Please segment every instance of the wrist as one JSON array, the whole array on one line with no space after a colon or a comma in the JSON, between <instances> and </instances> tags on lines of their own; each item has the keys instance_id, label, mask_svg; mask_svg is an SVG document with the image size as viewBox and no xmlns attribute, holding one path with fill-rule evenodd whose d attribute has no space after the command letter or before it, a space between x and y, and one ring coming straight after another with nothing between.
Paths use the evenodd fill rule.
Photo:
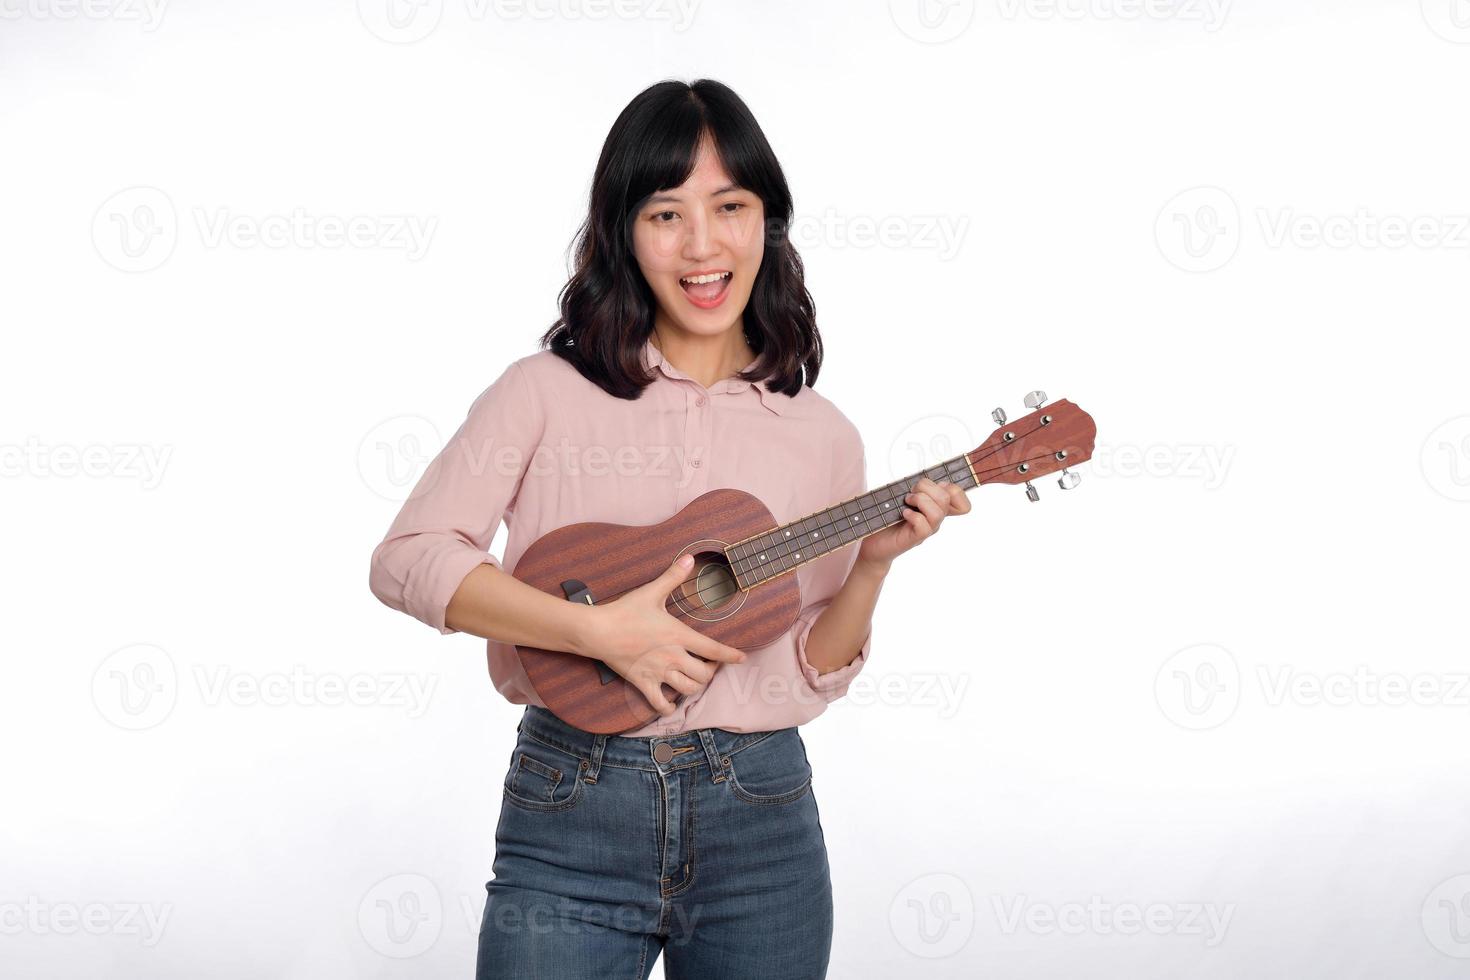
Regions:
<instances>
[{"instance_id":1,"label":"wrist","mask_svg":"<svg viewBox=\"0 0 1470 980\"><path fill-rule=\"evenodd\" d=\"M891 569L891 560L876 561L859 557L849 574L861 576L877 580L883 580Z\"/></svg>"},{"instance_id":2,"label":"wrist","mask_svg":"<svg viewBox=\"0 0 1470 980\"><path fill-rule=\"evenodd\" d=\"M566 634L567 651L580 656L590 656L601 611L596 606L567 603L569 615Z\"/></svg>"}]
</instances>

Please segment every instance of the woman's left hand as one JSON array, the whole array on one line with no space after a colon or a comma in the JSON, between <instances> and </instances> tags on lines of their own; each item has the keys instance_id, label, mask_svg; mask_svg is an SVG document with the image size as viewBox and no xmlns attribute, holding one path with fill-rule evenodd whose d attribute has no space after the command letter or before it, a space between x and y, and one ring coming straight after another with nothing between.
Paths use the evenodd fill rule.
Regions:
<instances>
[{"instance_id":1,"label":"woman's left hand","mask_svg":"<svg viewBox=\"0 0 1470 980\"><path fill-rule=\"evenodd\" d=\"M865 538L860 548L858 562L886 569L895 557L911 549L934 534L948 515L965 514L971 510L971 504L965 491L956 484L946 481L936 482L924 476L904 499L903 523L888 527Z\"/></svg>"}]
</instances>

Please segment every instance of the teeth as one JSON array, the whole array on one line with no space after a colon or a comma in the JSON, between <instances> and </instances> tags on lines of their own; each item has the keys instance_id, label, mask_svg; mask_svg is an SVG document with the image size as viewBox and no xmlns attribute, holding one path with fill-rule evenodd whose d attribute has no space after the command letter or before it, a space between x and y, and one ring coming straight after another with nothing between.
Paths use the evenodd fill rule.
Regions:
<instances>
[{"instance_id":1,"label":"teeth","mask_svg":"<svg viewBox=\"0 0 1470 980\"><path fill-rule=\"evenodd\" d=\"M726 272L714 274L703 275L691 277L682 277L681 282L692 284L703 284L717 281L729 277L731 273Z\"/></svg>"}]
</instances>

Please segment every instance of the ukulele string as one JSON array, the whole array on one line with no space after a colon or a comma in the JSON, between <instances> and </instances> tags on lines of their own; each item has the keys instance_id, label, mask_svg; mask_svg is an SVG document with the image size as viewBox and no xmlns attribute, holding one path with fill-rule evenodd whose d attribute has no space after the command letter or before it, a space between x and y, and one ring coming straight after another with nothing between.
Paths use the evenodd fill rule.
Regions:
<instances>
[{"instance_id":1,"label":"ukulele string","mask_svg":"<svg viewBox=\"0 0 1470 980\"><path fill-rule=\"evenodd\" d=\"M708 586L697 588L691 593L685 593L685 598L696 598L707 608L713 603L720 602L739 591L738 585L733 589L726 589L718 594L713 594L714 590L729 583L722 581ZM936 466L945 466L946 475L950 468L958 469L961 475L969 472L976 460L966 461L969 454L963 454L951 460ZM604 603L613 601L642 586L635 586L613 593L598 601ZM664 607L666 611L677 608L677 601L672 592L670 597L665 600ZM977 460L982 461L999 452L1005 446L996 446ZM835 526L841 518L834 518L820 526L817 530L824 530ZM865 522L871 518L865 515L869 506L877 506L882 503L881 498L864 507L862 519ZM698 582L698 575L694 578L687 579L680 582L676 589ZM867 495L892 487L900 487L902 480L878 488L878 491L869 491ZM977 478L982 469L976 468L974 474ZM895 522L878 529L883 530L899 522ZM982 481L976 483L974 487L964 489L973 489L981 485ZM752 567L760 567L771 562L765 562ZM964 469L959 470L960 464L964 464ZM905 496L913 490L905 490ZM853 515L843 515L844 519ZM904 503L905 507L911 506ZM1035 457L1039 459L1044 457Z\"/></svg>"},{"instance_id":2,"label":"ukulele string","mask_svg":"<svg viewBox=\"0 0 1470 980\"><path fill-rule=\"evenodd\" d=\"M964 454L944 463L936 464L936 467L943 466L943 476L949 476L952 469L963 475L968 474L973 468L974 472L971 475L977 478L981 472L989 473L991 469L999 473L1000 467L993 467L989 470L973 467L974 460L968 460L968 454ZM726 589L717 595L706 598L706 590L712 590L722 585L727 585L728 581L722 581L698 590L693 593L707 609L712 602L719 602L739 591L738 583L734 589ZM817 530L824 530L836 526L839 522L854 515L842 515L821 525ZM869 506L875 507L884 502L881 498L876 500L871 504L864 507L861 519L864 523L872 518L865 515ZM996 446L978 459L982 462L986 459L997 454L1005 446ZM677 609L677 598L672 601L666 600L664 606L666 610ZM870 491L869 494L885 490L889 487L897 487L901 485L901 481L880 488L876 491ZM973 487L963 488L967 490L980 486L984 482L977 479ZM698 580L697 579L690 579L680 583L682 587ZM1030 462L1044 458L1044 454L1024 461L1022 462ZM612 598L616 598L632 590L626 590L623 592L615 593ZM882 530L900 522L894 522L878 530ZM772 562L760 563L752 567L759 567L763 564L771 564ZM906 490L904 495L906 496L912 490ZM929 471L922 471L925 476ZM912 505L904 504L905 508ZM1028 436L1033 433L1027 433Z\"/></svg>"},{"instance_id":3,"label":"ukulele string","mask_svg":"<svg viewBox=\"0 0 1470 980\"><path fill-rule=\"evenodd\" d=\"M813 530L818 531L824 531L836 527L840 524L846 524L851 520L859 521L864 524L877 517L881 516L881 505L886 501L882 498L876 498L872 503L865 505L859 515L845 514L840 514L828 520ZM961 456L930 468L930 470L922 471L922 475L927 476L931 470L942 468L941 478L952 477L957 474L964 475L969 472L969 468L965 461L965 457ZM897 481L869 492L863 496L870 496L892 487L897 487L901 485L901 481ZM788 556L784 554L770 561L755 563L747 571L774 563ZM726 591L714 597L714 601L719 601L739 591L738 584L735 589ZM863 536L883 530L901 522L903 518L872 531L866 532ZM708 606L703 592L699 591L695 593L704 604ZM866 514L869 508L875 508L875 512L871 515ZM913 491L911 488L904 491L904 496ZM822 554L831 553L839 549L832 549ZM666 600L665 609L670 608L670 604ZM905 504L903 506L912 509L911 505ZM892 502L892 499L902 499L900 498L891 498L886 502ZM855 543L852 540L843 544ZM977 482L974 486L980 486Z\"/></svg>"},{"instance_id":4,"label":"ukulele string","mask_svg":"<svg viewBox=\"0 0 1470 980\"><path fill-rule=\"evenodd\" d=\"M969 475L976 479L974 486L962 488L966 490L973 489L983 484L984 481L979 479L979 473L985 473L989 475L992 471L999 472L1001 467L992 467L988 469L982 467L977 468L973 465L977 462L981 462L994 456L1011 443L1007 443L994 447L972 460L969 453L963 454L950 460L942 462L928 469L942 468L941 477L950 477L956 474L960 476ZM834 527L841 522L845 522L847 518L851 518L855 515L844 514L831 519L819 526L816 530L824 530ZM868 507L876 507L884 502L880 497L864 507L860 519L865 523L872 518L866 514ZM865 496L870 496L892 487L901 486L903 481L895 481L895 482L868 492ZM728 590L719 595L714 597L716 601L721 600L739 591L738 585L733 591ZM777 559L756 564L751 568L758 568L771 563L787 556L783 555ZM1022 460L1022 462L1033 462L1044 458L1046 454ZM1025 434L1022 438L1026 438L1040 430L1041 426L1037 426ZM702 602L704 601L704 591L695 591ZM891 524L885 525L877 530L882 530L900 522L896 521ZM666 610L672 606L667 600L664 605ZM695 580L691 579L679 584L686 585ZM928 476L929 470L921 471L921 475ZM904 497L912 490L912 486L904 492ZM616 593L614 598L621 595L626 593ZM909 504L902 505L914 509ZM878 533L876 531L866 533Z\"/></svg>"}]
</instances>

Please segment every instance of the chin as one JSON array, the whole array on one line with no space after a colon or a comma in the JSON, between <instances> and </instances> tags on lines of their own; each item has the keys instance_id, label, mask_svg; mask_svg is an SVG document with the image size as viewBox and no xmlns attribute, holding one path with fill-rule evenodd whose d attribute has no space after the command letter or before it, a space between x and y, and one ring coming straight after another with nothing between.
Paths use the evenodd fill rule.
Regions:
<instances>
[{"instance_id":1,"label":"chin","mask_svg":"<svg viewBox=\"0 0 1470 980\"><path fill-rule=\"evenodd\" d=\"M683 317L679 322L680 326L690 333L706 336L718 336L734 326L735 318L729 316L722 310L716 316L716 311L694 311L693 315Z\"/></svg>"}]
</instances>

